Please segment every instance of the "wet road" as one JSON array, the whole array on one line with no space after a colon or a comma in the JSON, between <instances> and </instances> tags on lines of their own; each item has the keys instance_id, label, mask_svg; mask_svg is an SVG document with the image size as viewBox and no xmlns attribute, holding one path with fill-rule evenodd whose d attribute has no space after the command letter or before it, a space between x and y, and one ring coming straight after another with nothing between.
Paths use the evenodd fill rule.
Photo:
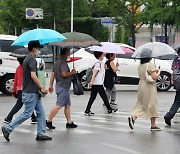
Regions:
<instances>
[{"instance_id":1,"label":"wet road","mask_svg":"<svg viewBox=\"0 0 180 154\"><path fill-rule=\"evenodd\" d=\"M77 129L69 130L65 129L65 118L63 114L63 110L60 111L54 119L55 130L47 130L47 134L53 137L53 141L41 142L35 142L36 132L36 125L30 124L30 119L25 122L14 130L10 136L11 142L7 143L2 136L0 131L0 154L7 154L63 154L114 154L176 154L180 153L180 114L179 112L173 120L171 127L167 127L164 123L163 117L171 105L175 95L174 91L158 93L158 98L159 106L158 104L160 118L158 118L157 125L164 129L160 132L150 132L150 120L137 119L135 126L135 130L131 131L128 126L127 118L132 108L136 101L137 95L137 86L120 86L118 89L117 102L119 105L119 111L111 115L107 115L101 99L98 96L93 106L92 111L95 112L95 116L91 117L86 117L83 115L89 96L89 92L87 92L82 96L75 96L72 94L72 120L79 125ZM13 97L0 95L0 124L3 125L3 119L14 104L15 100ZM43 99L43 103L47 116L54 104L55 104L56 98L55 94L48 95ZM22 112L22 110L17 113L16 116Z\"/></svg>"}]
</instances>

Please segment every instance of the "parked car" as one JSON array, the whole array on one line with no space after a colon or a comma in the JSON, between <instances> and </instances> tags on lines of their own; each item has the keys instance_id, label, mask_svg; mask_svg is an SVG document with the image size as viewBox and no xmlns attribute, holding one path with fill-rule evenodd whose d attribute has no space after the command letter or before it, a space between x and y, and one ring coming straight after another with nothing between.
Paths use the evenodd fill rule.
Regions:
<instances>
[{"instance_id":1,"label":"parked car","mask_svg":"<svg viewBox=\"0 0 180 154\"><path fill-rule=\"evenodd\" d=\"M5 94L10 95L12 94L14 81L14 77L16 69L19 64L17 60L17 58L10 56L9 57L10 53L11 52L0 52L0 91ZM40 63L41 63L45 64L43 59L39 58L36 58L37 62L37 67L39 67Z\"/></svg>"},{"instance_id":2,"label":"parked car","mask_svg":"<svg viewBox=\"0 0 180 154\"><path fill-rule=\"evenodd\" d=\"M132 58L131 57L132 53L128 53L130 54L126 54L116 55L115 63L116 62L118 61L119 65L119 70L117 73L118 76L120 81L120 84L127 84L136 85L139 83L138 70L138 66L140 62L139 60L135 60ZM87 51L83 48L74 51L74 58L72 53L71 52L71 57L68 63L71 69L73 66L73 60L74 62L75 67L79 74L79 78L83 86L84 90L90 90L86 82L86 70L91 67L92 67L95 61L95 59L92 52ZM157 81L157 89L160 91L168 91L171 87L171 76L172 72L171 68L172 60L167 60L155 59L157 60L152 60L153 64L155 61L156 68L161 67L161 74ZM130 49L135 52L135 48L131 47ZM123 47L127 48L129 47L124 45ZM119 45L122 46L122 44Z\"/></svg>"}]
</instances>

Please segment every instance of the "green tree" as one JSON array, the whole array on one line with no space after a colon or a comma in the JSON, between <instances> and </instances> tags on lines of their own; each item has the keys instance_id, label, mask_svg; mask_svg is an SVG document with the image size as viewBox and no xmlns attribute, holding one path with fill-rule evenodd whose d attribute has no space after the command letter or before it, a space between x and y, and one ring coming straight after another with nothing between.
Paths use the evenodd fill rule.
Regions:
<instances>
[{"instance_id":1,"label":"green tree","mask_svg":"<svg viewBox=\"0 0 180 154\"><path fill-rule=\"evenodd\" d=\"M96 1L89 0L89 4L92 14L93 17L107 17L111 16L111 12L109 4L109 0L94 0Z\"/></svg>"},{"instance_id":2,"label":"green tree","mask_svg":"<svg viewBox=\"0 0 180 154\"><path fill-rule=\"evenodd\" d=\"M132 43L131 45L135 47L135 34L138 28L142 26L143 23L141 23L140 16L141 13L140 10L139 10L142 5L141 1L139 0L109 0L109 4L111 7L112 15L116 17L116 22L121 26L128 30L132 39Z\"/></svg>"},{"instance_id":3,"label":"green tree","mask_svg":"<svg viewBox=\"0 0 180 154\"><path fill-rule=\"evenodd\" d=\"M146 1L148 0L143 0L142 2L145 6L145 8L142 14L141 15L141 19L145 24L149 24L152 31L154 23L155 24L159 24L163 26L165 33L165 43L168 43L168 37L167 32L168 26L180 26L180 21L179 17L180 11L179 7L180 5L180 1L178 0L152 0Z\"/></svg>"}]
</instances>

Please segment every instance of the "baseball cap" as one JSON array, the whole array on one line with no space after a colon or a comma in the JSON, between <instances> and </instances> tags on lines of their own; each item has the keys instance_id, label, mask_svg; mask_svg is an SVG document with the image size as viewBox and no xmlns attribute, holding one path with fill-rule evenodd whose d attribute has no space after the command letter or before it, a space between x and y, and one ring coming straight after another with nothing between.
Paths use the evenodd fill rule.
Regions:
<instances>
[{"instance_id":1,"label":"baseball cap","mask_svg":"<svg viewBox=\"0 0 180 154\"><path fill-rule=\"evenodd\" d=\"M42 44L41 46L38 40L32 40L34 41L30 41L28 44L28 50L30 51L34 48L43 48Z\"/></svg>"}]
</instances>

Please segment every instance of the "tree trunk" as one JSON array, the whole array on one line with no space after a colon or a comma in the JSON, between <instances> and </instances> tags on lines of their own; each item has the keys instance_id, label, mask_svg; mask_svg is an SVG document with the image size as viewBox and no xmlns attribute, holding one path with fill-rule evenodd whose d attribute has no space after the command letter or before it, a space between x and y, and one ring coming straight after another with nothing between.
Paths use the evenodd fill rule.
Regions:
<instances>
[{"instance_id":1,"label":"tree trunk","mask_svg":"<svg viewBox=\"0 0 180 154\"><path fill-rule=\"evenodd\" d=\"M165 43L168 44L168 33L167 35L168 31L168 25L166 23L164 28L165 30Z\"/></svg>"},{"instance_id":2,"label":"tree trunk","mask_svg":"<svg viewBox=\"0 0 180 154\"><path fill-rule=\"evenodd\" d=\"M132 37L132 45L134 48L136 43L135 34L135 28L133 24L132 29L132 35L131 33Z\"/></svg>"}]
</instances>

